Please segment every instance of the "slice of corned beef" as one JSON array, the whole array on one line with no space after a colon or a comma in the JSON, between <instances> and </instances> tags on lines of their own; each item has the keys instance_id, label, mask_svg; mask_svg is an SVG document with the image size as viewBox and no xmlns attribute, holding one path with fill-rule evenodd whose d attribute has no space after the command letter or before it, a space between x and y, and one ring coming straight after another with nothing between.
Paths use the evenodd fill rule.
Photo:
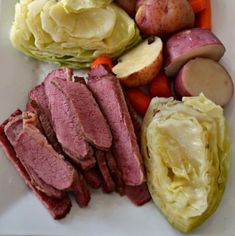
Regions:
<instances>
[{"instance_id":1,"label":"slice of corned beef","mask_svg":"<svg viewBox=\"0 0 235 236\"><path fill-rule=\"evenodd\" d=\"M64 197L65 195L66 194L62 191L58 190L47 184L41 179L39 178L33 169L24 165L25 168L27 172L31 178L31 182L35 187L37 189L42 192L43 192L48 196L54 198L59 198L59 199Z\"/></svg>"},{"instance_id":2,"label":"slice of corned beef","mask_svg":"<svg viewBox=\"0 0 235 236\"><path fill-rule=\"evenodd\" d=\"M19 159L24 166L31 179L31 183L34 184L37 189L54 198L62 198L65 194L58 190L59 186L64 189L73 190L78 203L83 207L89 202L90 194L85 182L80 173L76 171L71 165L64 160L63 156L57 154L51 146L46 142L46 138L43 137L37 128L33 125L36 119L34 114L26 112L23 115L19 115L9 121L5 127L5 132L16 151ZM27 139L21 139L21 137L27 133ZM18 129L16 125L20 126L22 130ZM19 119L23 125L19 123ZM24 121L22 123L22 116Z\"/></svg>"},{"instance_id":3,"label":"slice of corned beef","mask_svg":"<svg viewBox=\"0 0 235 236\"><path fill-rule=\"evenodd\" d=\"M75 161L89 158L92 155L92 151L90 147L83 137L82 137L80 129L78 125L79 124L78 119L76 112L71 104L71 102L64 93L53 84L52 81L57 78L52 77L48 77L45 81L45 89L48 99L51 113L53 128L56 134L58 140L62 147L64 152L71 158Z\"/></svg>"},{"instance_id":4,"label":"slice of corned beef","mask_svg":"<svg viewBox=\"0 0 235 236\"><path fill-rule=\"evenodd\" d=\"M138 142L139 145L141 145L141 129L143 120L142 119L136 112L132 106L129 101L128 102L126 97L126 100L129 112L133 125L134 129Z\"/></svg>"},{"instance_id":5,"label":"slice of corned beef","mask_svg":"<svg viewBox=\"0 0 235 236\"><path fill-rule=\"evenodd\" d=\"M101 77L96 77L95 72L101 67L96 67L98 68L89 73L93 75L88 78L88 86L92 92L98 103L110 126L111 131L113 136L113 153L117 162L119 168L122 174L123 181L127 185L136 186L141 184L145 181L143 165L141 156L133 126L121 86L117 78L113 75L108 75Z\"/></svg>"},{"instance_id":6,"label":"slice of corned beef","mask_svg":"<svg viewBox=\"0 0 235 236\"><path fill-rule=\"evenodd\" d=\"M17 115L21 114L20 113L18 109L15 114L13 113L10 118L1 125L0 126L0 144L10 162L12 163L20 175L24 180L25 182L35 194L39 199L42 203L48 210L54 219L60 219L65 217L69 212L71 208L71 202L68 196L66 195L61 199L57 199L51 198L35 188L31 181L31 177L28 174L25 168L18 158L17 159L16 154L12 146L8 140L4 132L5 125L13 118Z\"/></svg>"},{"instance_id":7,"label":"slice of corned beef","mask_svg":"<svg viewBox=\"0 0 235 236\"><path fill-rule=\"evenodd\" d=\"M40 130L46 137L48 141L59 154L63 154L61 146L58 141L56 137L56 135L53 129L50 121L48 117L41 106L34 100L30 100L32 101L29 101L27 106L28 110L32 111L36 114L37 114L40 124L41 128Z\"/></svg>"},{"instance_id":8,"label":"slice of corned beef","mask_svg":"<svg viewBox=\"0 0 235 236\"><path fill-rule=\"evenodd\" d=\"M75 83L71 81L67 81L62 79L56 78L51 83L55 85L65 96L67 100L59 100L63 103L67 103L70 108L71 116L76 116L77 125L80 128L82 135L85 139L87 141L98 148L106 150L109 149L112 143L112 137L110 129L108 124L106 120L100 110L98 105L95 100L91 92L84 83L78 82Z\"/></svg>"},{"instance_id":9,"label":"slice of corned beef","mask_svg":"<svg viewBox=\"0 0 235 236\"><path fill-rule=\"evenodd\" d=\"M92 168L86 171L83 171L83 175L87 183L93 188L97 189L101 187L102 181L102 180L95 167Z\"/></svg>"},{"instance_id":10,"label":"slice of corned beef","mask_svg":"<svg viewBox=\"0 0 235 236\"><path fill-rule=\"evenodd\" d=\"M47 96L46 96L44 84L43 83L35 87L30 91L28 96L29 98L29 103L27 105L26 109L29 110L30 110L30 106L28 106L33 104L30 104L31 100L32 102L33 100L35 105L36 103L39 108L40 106L41 111L46 115L50 123L51 121L51 117L48 100ZM34 105L33 108L35 109Z\"/></svg>"},{"instance_id":11,"label":"slice of corned beef","mask_svg":"<svg viewBox=\"0 0 235 236\"><path fill-rule=\"evenodd\" d=\"M102 188L103 186L103 191L107 193L113 192L115 189L115 183L114 183L109 171L106 161L105 157L105 153L102 151L97 149L95 152L97 161L97 164L103 179L103 183Z\"/></svg>"},{"instance_id":12,"label":"slice of corned beef","mask_svg":"<svg viewBox=\"0 0 235 236\"><path fill-rule=\"evenodd\" d=\"M28 96L29 100L26 107L26 110L35 112L38 116L43 132L52 146L53 146L58 153L62 153L62 150L60 144L59 144L54 131L52 127L51 113L50 112L48 99L45 92L45 87L44 83L41 83L41 84L35 87L30 91ZM47 78L55 77L67 79L68 80L72 80L73 71L71 69L67 68L60 68L55 70L48 74Z\"/></svg>"},{"instance_id":13,"label":"slice of corned beef","mask_svg":"<svg viewBox=\"0 0 235 236\"><path fill-rule=\"evenodd\" d=\"M39 190L43 192L48 196L56 198L62 198L64 195L64 193L54 188L47 184L37 176L33 169L28 166L24 165L24 167L28 173L31 178L31 183ZM5 134L7 135L8 139L12 145L15 145L16 140L18 136L22 131L23 127L22 114L19 115L11 116L4 125Z\"/></svg>"},{"instance_id":14,"label":"slice of corned beef","mask_svg":"<svg viewBox=\"0 0 235 236\"><path fill-rule=\"evenodd\" d=\"M78 181L73 184L72 189L74 193L76 201L81 208L83 208L87 206L90 200L90 191L88 189L87 184L85 180L81 174L79 173L78 177Z\"/></svg>"},{"instance_id":15,"label":"slice of corned beef","mask_svg":"<svg viewBox=\"0 0 235 236\"><path fill-rule=\"evenodd\" d=\"M151 196L150 194L146 183L144 183L138 186L125 186L125 193L130 200L136 205L140 206L146 203L151 200Z\"/></svg>"},{"instance_id":16,"label":"slice of corned beef","mask_svg":"<svg viewBox=\"0 0 235 236\"><path fill-rule=\"evenodd\" d=\"M58 154L48 142L44 136L40 132L36 127L30 124L25 124L22 131L19 135L15 143L14 148L16 152L18 158L26 165L30 168L32 168L39 178L49 185L59 190L65 190L71 188L72 185L76 177L76 172L74 168L68 163L64 159L62 155Z\"/></svg>"},{"instance_id":17,"label":"slice of corned beef","mask_svg":"<svg viewBox=\"0 0 235 236\"><path fill-rule=\"evenodd\" d=\"M123 180L122 182L122 176L120 170L118 169L116 161L114 157L111 152L111 151L107 152L106 151L105 156L106 162L108 166L110 173L114 182L116 186L116 190L120 195L124 195L125 193Z\"/></svg>"}]
</instances>

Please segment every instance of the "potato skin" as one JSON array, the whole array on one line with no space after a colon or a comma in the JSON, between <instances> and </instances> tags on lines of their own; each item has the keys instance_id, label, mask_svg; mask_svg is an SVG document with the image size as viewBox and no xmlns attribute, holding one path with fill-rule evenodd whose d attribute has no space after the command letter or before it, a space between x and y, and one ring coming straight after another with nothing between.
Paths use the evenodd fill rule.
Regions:
<instances>
[{"instance_id":1,"label":"potato skin","mask_svg":"<svg viewBox=\"0 0 235 236\"><path fill-rule=\"evenodd\" d=\"M165 71L168 76L174 76L183 64L184 64L191 59L197 57L203 57L210 58L218 62L225 53L225 48L221 41L211 32L205 29L197 28L193 28L189 30L185 30L173 35L167 40L165 48ZM186 56L184 61L175 69L170 68L173 64L175 60L184 55L193 51L194 49L195 51L192 56L188 57ZM216 48L210 48L205 46L212 46L213 44ZM204 47L204 50L200 51L199 50Z\"/></svg>"},{"instance_id":2,"label":"potato skin","mask_svg":"<svg viewBox=\"0 0 235 236\"><path fill-rule=\"evenodd\" d=\"M116 0L115 2L123 9L132 17L134 17L136 12L136 4L137 0Z\"/></svg>"},{"instance_id":3,"label":"potato skin","mask_svg":"<svg viewBox=\"0 0 235 236\"><path fill-rule=\"evenodd\" d=\"M158 74L162 67L163 61L163 57L162 52L161 52L154 62L151 64L145 67L139 71L135 72L131 74L126 77L119 78L120 83L124 86L127 87L135 87L142 86L147 84Z\"/></svg>"},{"instance_id":4,"label":"potato skin","mask_svg":"<svg viewBox=\"0 0 235 236\"><path fill-rule=\"evenodd\" d=\"M184 68L182 68L178 74L175 80L174 85L175 95L176 93L177 98L181 99L182 97L187 96L191 96L193 95L189 93L186 89L183 82L184 72Z\"/></svg>"},{"instance_id":5,"label":"potato skin","mask_svg":"<svg viewBox=\"0 0 235 236\"><path fill-rule=\"evenodd\" d=\"M135 19L138 26L142 33L148 35L165 36L166 34L173 33L180 30L187 28L192 28L194 24L195 20L195 15L191 6L187 0L144 0L146 1L141 0L141 2L137 4L138 8Z\"/></svg>"}]
</instances>

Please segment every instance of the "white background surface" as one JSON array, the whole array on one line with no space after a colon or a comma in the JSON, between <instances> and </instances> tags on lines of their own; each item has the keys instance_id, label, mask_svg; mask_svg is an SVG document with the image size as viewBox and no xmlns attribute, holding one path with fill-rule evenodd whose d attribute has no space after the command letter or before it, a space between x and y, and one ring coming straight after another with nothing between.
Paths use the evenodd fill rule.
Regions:
<instances>
[{"instance_id":1,"label":"white background surface","mask_svg":"<svg viewBox=\"0 0 235 236\"><path fill-rule=\"evenodd\" d=\"M85 209L80 209L73 201L73 206L71 212L64 220L58 221L54 221L46 210L38 200L28 189L18 174L5 157L0 149L0 234L17 235L102 235L146 235L173 236L182 235L172 228L154 205L150 203L140 208L136 207L129 202L126 197L120 197L116 194L108 195L98 192L92 193L92 198L89 206ZM39 80L46 72L50 66L27 59L11 47L9 40L9 31L14 13L14 5L17 0L0 0L0 123L18 107L23 109L26 101L27 93ZM235 235L235 154L234 156L230 172L229 179L223 200L215 214L211 217L201 226L188 235L216 235L231 236ZM227 51L222 61L235 80L235 48L234 44L235 40L235 0L212 0L213 6L213 30L224 43L226 47ZM235 97L226 108L226 115L228 119L231 130L231 137L233 141L233 153L235 153L235 131L234 127L235 115Z\"/></svg>"}]
</instances>

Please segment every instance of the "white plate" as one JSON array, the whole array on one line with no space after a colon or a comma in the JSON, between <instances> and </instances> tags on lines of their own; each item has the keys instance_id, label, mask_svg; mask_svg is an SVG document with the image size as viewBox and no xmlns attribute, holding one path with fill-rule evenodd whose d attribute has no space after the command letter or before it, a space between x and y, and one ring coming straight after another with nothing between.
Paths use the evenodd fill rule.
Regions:
<instances>
[{"instance_id":1,"label":"white plate","mask_svg":"<svg viewBox=\"0 0 235 236\"><path fill-rule=\"evenodd\" d=\"M116 194L106 195L100 192L94 192L89 206L85 209L80 209L73 201L73 206L71 212L64 220L58 221L54 221L47 211L33 194L26 186L15 170L5 157L0 149L0 234L17 235L112 235L156 235L167 236L182 235L170 226L155 206L151 203L139 208L132 205L126 197L120 197ZM50 66L27 59L11 47L9 40L9 31L14 13L14 5L17 0L0 0L0 111L0 123L12 112L18 107L24 108L28 91L41 79L52 66ZM197 229L193 231L191 235L219 235L228 236L235 235L235 226L234 222L235 214L235 163L233 159L228 183L223 199L216 213L201 226ZM233 44L235 41L235 33L234 29L235 21L234 13L235 7L235 0L212 0L213 4L213 25L214 31L224 43L227 49L227 52L222 62L234 78L235 75L235 48ZM231 130L231 137L233 141L233 153L235 153L235 130L234 126L235 116L235 101L234 98L226 108L226 115L228 119Z\"/></svg>"}]
</instances>

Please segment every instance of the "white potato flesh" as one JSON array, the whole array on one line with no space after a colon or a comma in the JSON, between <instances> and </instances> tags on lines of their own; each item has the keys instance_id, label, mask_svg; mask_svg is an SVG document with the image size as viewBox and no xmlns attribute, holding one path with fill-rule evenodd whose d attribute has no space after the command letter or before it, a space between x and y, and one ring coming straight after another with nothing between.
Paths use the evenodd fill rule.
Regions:
<instances>
[{"instance_id":1,"label":"white potato flesh","mask_svg":"<svg viewBox=\"0 0 235 236\"><path fill-rule=\"evenodd\" d=\"M147 39L146 40L119 58L119 62L113 69L113 71L117 76L119 78L125 77L129 75L139 71L146 67L150 66L159 56L162 50L163 45L161 39L157 37L156 37L154 42L149 44Z\"/></svg>"},{"instance_id":2,"label":"white potato flesh","mask_svg":"<svg viewBox=\"0 0 235 236\"><path fill-rule=\"evenodd\" d=\"M182 68L182 70L177 77L175 82L176 92L182 96L189 95L196 96L202 93L208 98L213 101L217 104L222 106L229 102L233 94L234 88L232 80L230 76L223 66L216 62L210 59L202 58L197 58L190 61ZM186 92L188 94L182 94Z\"/></svg>"}]
</instances>

